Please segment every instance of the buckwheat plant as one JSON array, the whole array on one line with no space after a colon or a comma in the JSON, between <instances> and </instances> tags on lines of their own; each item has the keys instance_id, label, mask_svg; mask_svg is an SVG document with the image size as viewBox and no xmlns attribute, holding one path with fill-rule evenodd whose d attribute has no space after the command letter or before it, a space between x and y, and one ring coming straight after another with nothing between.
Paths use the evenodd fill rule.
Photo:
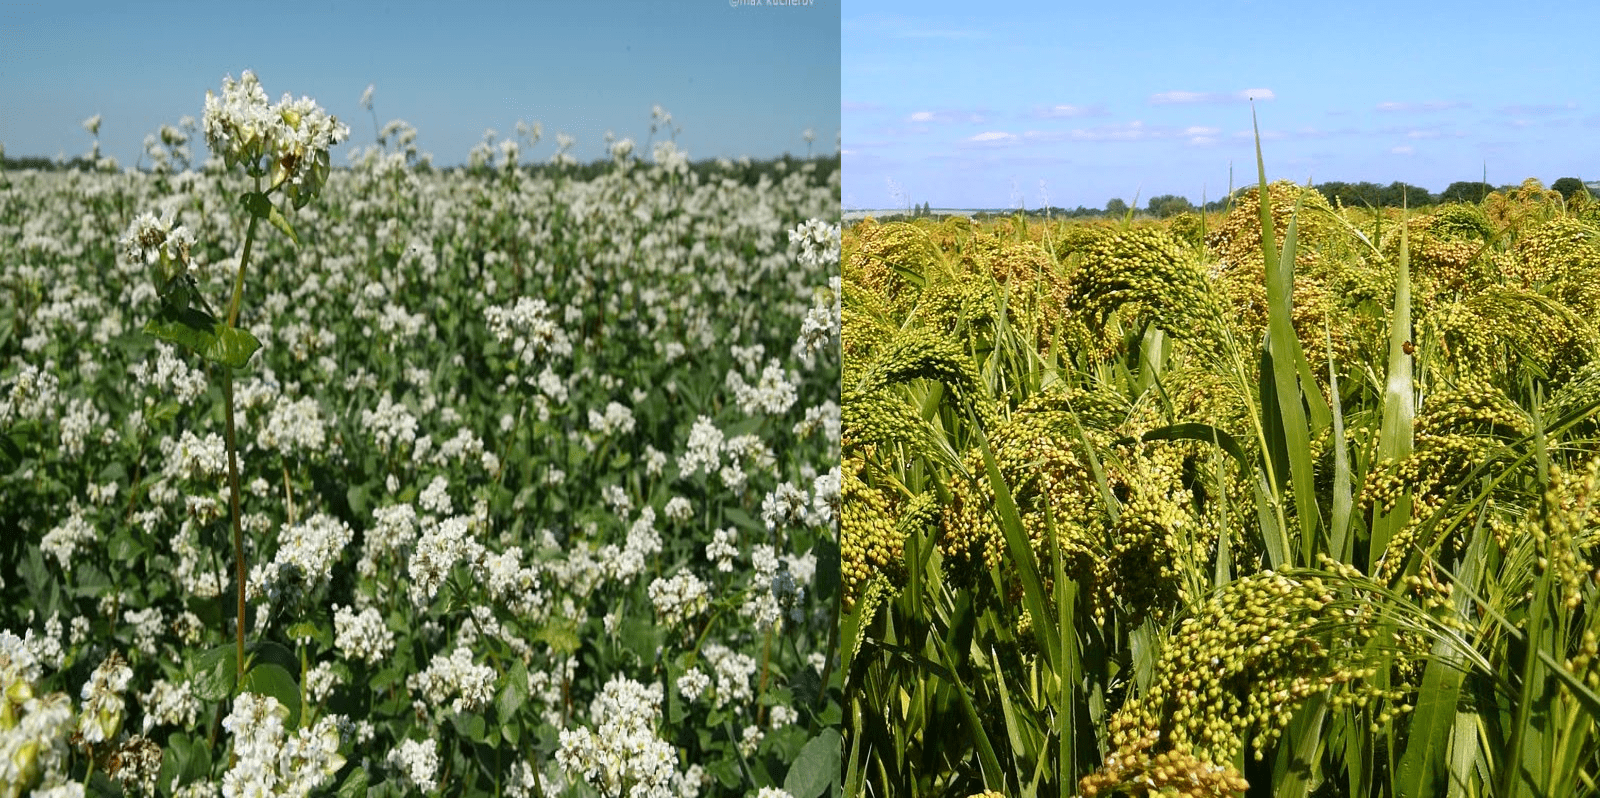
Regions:
<instances>
[{"instance_id":1,"label":"buckwheat plant","mask_svg":"<svg viewBox=\"0 0 1600 798\"><path fill-rule=\"evenodd\" d=\"M161 297L161 309L145 330L160 339L188 347L218 367L222 386L227 449L227 470L236 572L236 672L242 684L245 674L246 566L241 514L233 371L244 366L261 345L254 335L237 327L250 257L259 223L264 219L295 241L294 231L273 195L299 211L322 191L330 170L329 148L347 138L350 130L308 98L293 99L287 94L273 106L254 73L246 69L238 81L226 76L221 97L207 92L202 125L213 155L220 155L228 169L242 166L251 183L237 198L250 218L224 317L218 320L201 295L190 269L190 254L196 239L182 224L173 228L171 217L140 216L123 239L128 260L142 259L150 267ZM300 443L313 446L320 441L301 438Z\"/></svg>"}]
</instances>

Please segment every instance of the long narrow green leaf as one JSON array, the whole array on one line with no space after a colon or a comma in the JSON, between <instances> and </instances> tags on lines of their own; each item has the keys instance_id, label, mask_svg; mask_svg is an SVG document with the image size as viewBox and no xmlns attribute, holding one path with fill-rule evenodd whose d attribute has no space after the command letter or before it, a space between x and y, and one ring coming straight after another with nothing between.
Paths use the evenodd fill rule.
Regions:
<instances>
[{"instance_id":1,"label":"long narrow green leaf","mask_svg":"<svg viewBox=\"0 0 1600 798\"><path fill-rule=\"evenodd\" d=\"M1437 783L1446 776L1447 746L1458 739L1456 727L1460 722L1458 704L1468 664L1463 647L1450 637L1440 636L1435 640L1423 677L1410 725L1407 746L1399 764L1396 795L1422 797L1435 795ZM1468 543L1466 552L1457 566L1453 581L1460 584L1475 585L1483 569L1487 537L1484 528L1485 513L1479 513ZM1454 594L1453 609L1456 617L1464 626L1472 622L1472 599L1467 590Z\"/></svg>"},{"instance_id":2,"label":"long narrow green leaf","mask_svg":"<svg viewBox=\"0 0 1600 798\"><path fill-rule=\"evenodd\" d=\"M1266 177L1257 124L1255 134L1259 191L1258 198L1268 311L1268 350L1272 356L1271 378L1276 395L1276 411L1280 422L1278 436L1269 436L1267 446L1281 451L1279 457L1268 458L1275 466L1280 459L1287 459L1289 474L1275 472L1273 483L1281 503L1287 503L1291 485L1302 537L1302 551L1307 552L1314 541L1320 518L1315 496L1308 427L1299 380L1297 361L1304 358L1292 321L1293 276L1297 220L1291 215L1281 259L1277 246L1271 208L1271 197ZM1271 415L1275 409L1267 404L1262 411ZM1317 389L1314 384L1306 387L1308 393Z\"/></svg>"},{"instance_id":3,"label":"long narrow green leaf","mask_svg":"<svg viewBox=\"0 0 1600 798\"><path fill-rule=\"evenodd\" d=\"M1316 769L1324 744L1324 722L1327 712L1327 703L1320 693L1308 698L1292 719L1284 737L1284 744L1279 745L1273 772L1273 793L1276 798L1304 798L1314 789L1318 781Z\"/></svg>"},{"instance_id":4,"label":"long narrow green leaf","mask_svg":"<svg viewBox=\"0 0 1600 798\"><path fill-rule=\"evenodd\" d=\"M1025 605L1032 619L1031 627L1050 670L1055 671L1055 658L1059 652L1059 632L1052 621L1054 614L1048 610L1047 597L1039 573L1037 560L1008 487L998 467L986 436L974 420L974 425L995 499L996 512L1012 559L1012 564L1022 581Z\"/></svg>"},{"instance_id":5,"label":"long narrow green leaf","mask_svg":"<svg viewBox=\"0 0 1600 798\"><path fill-rule=\"evenodd\" d=\"M1349 564L1353 554L1353 544L1350 534L1352 519L1352 478L1348 447L1344 425L1342 404L1328 321L1325 316L1324 328L1329 378L1331 405L1332 444L1334 449L1334 477L1331 521L1328 537L1327 554L1342 563Z\"/></svg>"},{"instance_id":6,"label":"long narrow green leaf","mask_svg":"<svg viewBox=\"0 0 1600 798\"><path fill-rule=\"evenodd\" d=\"M1402 221L1394 305L1390 331L1390 347L1381 426L1379 435L1377 455L1379 467L1397 462L1411 453L1413 445L1413 427L1415 409L1411 355L1405 351L1411 340L1411 311L1408 226ZM1381 515L1374 520L1369 549L1368 573L1375 573L1377 561L1382 557L1394 532L1406 523L1411 513L1411 496L1408 488L1403 490L1392 511Z\"/></svg>"}]
</instances>

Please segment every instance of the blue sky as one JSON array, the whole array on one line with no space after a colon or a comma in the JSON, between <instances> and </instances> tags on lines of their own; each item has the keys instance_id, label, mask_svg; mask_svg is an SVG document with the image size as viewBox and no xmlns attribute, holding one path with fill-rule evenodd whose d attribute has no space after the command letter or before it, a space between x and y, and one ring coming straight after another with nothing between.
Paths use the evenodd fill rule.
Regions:
<instances>
[{"instance_id":1,"label":"blue sky","mask_svg":"<svg viewBox=\"0 0 1600 798\"><path fill-rule=\"evenodd\" d=\"M1290 4L1233 0L1066 3L885 2L846 5L842 18L844 209L882 209L926 202L937 208L1039 208L1045 195L1055 207L1102 207L1114 196L1130 202L1164 194L1216 199L1235 186L1256 180L1249 97L1254 95L1269 179L1390 183L1399 180L1437 192L1458 180L1519 183L1526 177L1600 179L1600 5L1592 2L1495 3L1455 0L1447 4L1359 0L1327 4Z\"/></svg>"},{"instance_id":2,"label":"blue sky","mask_svg":"<svg viewBox=\"0 0 1600 798\"><path fill-rule=\"evenodd\" d=\"M187 115L200 118L207 89L220 93L224 76L253 69L274 103L285 93L311 97L352 127L352 141L334 150L334 163L345 164L345 151L374 141L374 122L358 101L372 83L377 124L401 118L418 128L417 144L440 165L461 164L488 127L513 138L517 120L543 123L544 139L522 159L544 161L554 153L557 132L577 138L572 154L583 162L602 157L606 130L643 145L649 134L653 104L672 114L679 146L693 159L806 155L805 129L815 130L814 153L834 153L840 133L840 0L815 0L799 6L734 5L734 0L643 0L420 3L275 0L268 2L145 3L6 0L0 3L0 140L8 157L82 155L94 144L81 122L101 113L101 151L132 167L142 152L144 136ZM196 144L196 160L204 158L203 135Z\"/></svg>"}]
</instances>

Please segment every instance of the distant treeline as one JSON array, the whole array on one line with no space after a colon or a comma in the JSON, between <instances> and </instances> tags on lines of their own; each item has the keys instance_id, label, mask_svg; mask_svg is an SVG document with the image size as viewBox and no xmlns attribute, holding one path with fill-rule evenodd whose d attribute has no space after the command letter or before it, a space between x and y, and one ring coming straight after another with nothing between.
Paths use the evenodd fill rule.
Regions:
<instances>
[{"instance_id":1,"label":"distant treeline","mask_svg":"<svg viewBox=\"0 0 1600 798\"><path fill-rule=\"evenodd\" d=\"M781 181L785 175L809 162L819 164L813 169L811 180L813 184L825 184L830 174L841 167L841 157L837 153L830 156L818 156L808 159L786 155L768 159L743 159L731 161L732 167L722 165L716 159L694 161L689 164L690 171L698 175L702 180L730 178L742 185L757 185L763 177L774 183ZM547 163L520 164L518 169L536 177L563 175L574 180L588 181L615 168L611 160L598 160L590 163L559 165ZM41 157L4 157L0 161L5 170L80 171L95 171L95 162L82 156L60 161ZM435 167L424 164L414 168L421 172L450 172L466 170L466 166Z\"/></svg>"},{"instance_id":2,"label":"distant treeline","mask_svg":"<svg viewBox=\"0 0 1600 798\"><path fill-rule=\"evenodd\" d=\"M1476 203L1494 191L1513 191L1520 187L1516 184L1496 186L1480 181L1457 181L1435 195L1422 187L1397 181L1385 186L1370 182L1353 183L1332 181L1312 186L1331 203L1341 203L1347 207L1418 207L1453 202ZM1230 195L1198 206L1185 197L1174 195L1158 195L1149 199L1142 208L1133 208L1134 212L1162 218L1200 210L1214 212L1226 210L1233 199ZM1056 207L1023 210L1027 216L1040 218L1121 217L1129 212L1130 206L1122 198L1113 198L1102 208L1077 207L1072 209ZM1566 198L1588 190L1581 179L1563 176L1549 186ZM911 207L906 213L880 216L880 220L927 217L941 215L925 203ZM1017 211L996 210L975 212L974 218L1014 215ZM1252 187L1245 187L1234 192L1234 197Z\"/></svg>"}]
</instances>

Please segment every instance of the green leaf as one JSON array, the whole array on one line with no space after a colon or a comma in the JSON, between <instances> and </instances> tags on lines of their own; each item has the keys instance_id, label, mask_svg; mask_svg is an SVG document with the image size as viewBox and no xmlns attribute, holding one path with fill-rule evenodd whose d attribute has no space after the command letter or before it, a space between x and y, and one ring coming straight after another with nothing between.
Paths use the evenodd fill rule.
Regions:
<instances>
[{"instance_id":1,"label":"green leaf","mask_svg":"<svg viewBox=\"0 0 1600 798\"><path fill-rule=\"evenodd\" d=\"M843 737L838 730L829 728L824 730L804 746L787 773L783 789L795 798L817 798L840 779Z\"/></svg>"},{"instance_id":2,"label":"green leaf","mask_svg":"<svg viewBox=\"0 0 1600 798\"><path fill-rule=\"evenodd\" d=\"M528 676L526 666L521 660L517 660L509 670L500 677L501 687L497 700L497 709L502 720L510 721L525 702L528 696Z\"/></svg>"},{"instance_id":3,"label":"green leaf","mask_svg":"<svg viewBox=\"0 0 1600 798\"><path fill-rule=\"evenodd\" d=\"M144 326L144 332L159 339L180 345L197 353L207 360L233 368L242 368L262 345L248 330L229 327L210 314L192 307L179 310L171 306L166 306Z\"/></svg>"},{"instance_id":4,"label":"green leaf","mask_svg":"<svg viewBox=\"0 0 1600 798\"><path fill-rule=\"evenodd\" d=\"M285 727L291 729L298 727L301 709L299 688L294 678L287 669L275 663L261 663L250 669L245 678L244 691L272 697L289 710L289 717L285 723Z\"/></svg>"},{"instance_id":5,"label":"green leaf","mask_svg":"<svg viewBox=\"0 0 1600 798\"><path fill-rule=\"evenodd\" d=\"M477 742L488 743L488 724L481 714L471 712L451 713L450 719L452 724L467 739Z\"/></svg>"},{"instance_id":6,"label":"green leaf","mask_svg":"<svg viewBox=\"0 0 1600 798\"><path fill-rule=\"evenodd\" d=\"M223 701L230 697L237 680L237 655L235 645L230 643L218 646L203 652L197 659L193 683L196 697L207 702Z\"/></svg>"},{"instance_id":7,"label":"green leaf","mask_svg":"<svg viewBox=\"0 0 1600 798\"><path fill-rule=\"evenodd\" d=\"M286 235L297 247L299 243L296 235L286 219L266 194L259 192L252 192L241 196L241 202L250 213L257 218L266 220Z\"/></svg>"},{"instance_id":8,"label":"green leaf","mask_svg":"<svg viewBox=\"0 0 1600 798\"><path fill-rule=\"evenodd\" d=\"M338 798L364 798L368 793L368 777L365 768L353 768L349 774L341 784L337 791Z\"/></svg>"},{"instance_id":9,"label":"green leaf","mask_svg":"<svg viewBox=\"0 0 1600 798\"><path fill-rule=\"evenodd\" d=\"M1243 448L1231 434L1210 424L1194 422L1174 424L1148 431L1142 437L1142 441L1167 440L1190 440L1216 444L1235 459L1244 468L1248 468L1249 463Z\"/></svg>"}]
</instances>

